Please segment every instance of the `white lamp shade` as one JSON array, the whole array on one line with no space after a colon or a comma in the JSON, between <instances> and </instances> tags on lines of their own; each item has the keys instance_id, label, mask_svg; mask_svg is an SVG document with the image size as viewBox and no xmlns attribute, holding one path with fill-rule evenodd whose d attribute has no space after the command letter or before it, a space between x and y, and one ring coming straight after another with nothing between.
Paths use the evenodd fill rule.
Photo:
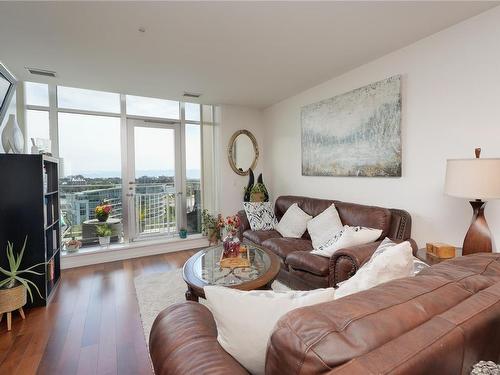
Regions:
<instances>
[{"instance_id":1,"label":"white lamp shade","mask_svg":"<svg viewBox=\"0 0 500 375\"><path fill-rule=\"evenodd\" d=\"M445 184L445 192L447 195L475 200L475 199L488 200L500 198L500 158L479 158L477 159L451 159L447 160L447 164Z\"/></svg>"}]
</instances>

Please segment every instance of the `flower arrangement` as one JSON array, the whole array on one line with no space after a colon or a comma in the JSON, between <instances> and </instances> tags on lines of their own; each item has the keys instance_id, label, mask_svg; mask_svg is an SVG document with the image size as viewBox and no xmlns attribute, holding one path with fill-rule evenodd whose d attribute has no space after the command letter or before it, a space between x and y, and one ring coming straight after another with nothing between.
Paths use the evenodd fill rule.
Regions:
<instances>
[{"instance_id":1,"label":"flower arrangement","mask_svg":"<svg viewBox=\"0 0 500 375\"><path fill-rule=\"evenodd\" d=\"M108 218L112 210L112 206L105 202L103 202L96 206L95 210L95 214L98 221L103 222L107 221Z\"/></svg>"},{"instance_id":2,"label":"flower arrangement","mask_svg":"<svg viewBox=\"0 0 500 375\"><path fill-rule=\"evenodd\" d=\"M229 233L234 236L236 233L240 225L240 220L238 215L234 215L232 216L227 216L225 220L224 221L224 228L226 229L227 233Z\"/></svg>"},{"instance_id":3,"label":"flower arrangement","mask_svg":"<svg viewBox=\"0 0 500 375\"><path fill-rule=\"evenodd\" d=\"M208 210L204 209L202 212L202 234L208 237L210 244L217 244L221 239L221 229L224 228L224 221L222 215L218 214L217 216L210 214Z\"/></svg>"}]
</instances>

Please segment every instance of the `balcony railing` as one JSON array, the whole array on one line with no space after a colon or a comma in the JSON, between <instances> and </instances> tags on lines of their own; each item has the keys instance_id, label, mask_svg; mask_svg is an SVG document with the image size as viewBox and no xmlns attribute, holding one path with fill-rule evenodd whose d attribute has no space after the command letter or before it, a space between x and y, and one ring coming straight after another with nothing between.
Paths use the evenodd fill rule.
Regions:
<instances>
[{"instance_id":1,"label":"balcony railing","mask_svg":"<svg viewBox=\"0 0 500 375\"><path fill-rule=\"evenodd\" d=\"M60 184L61 196L61 208L64 224L62 235L64 240L75 238L83 241L84 245L97 243L97 237L85 234L82 227L86 221L95 219L95 206L104 199L112 205L112 218L123 219L122 204L122 184L116 184L74 184L68 185ZM146 236L158 234L163 235L174 235L178 232L176 216L176 206L177 202L175 190L173 184L143 183L138 183L135 187L134 199L130 202L135 207L135 217L128 218L134 222L136 236ZM186 188L187 229L191 233L199 233L201 229L201 206L200 181L187 180Z\"/></svg>"},{"instance_id":2,"label":"balcony railing","mask_svg":"<svg viewBox=\"0 0 500 375\"><path fill-rule=\"evenodd\" d=\"M168 234L172 235L177 233L176 216L176 196L174 192L163 192L159 193L135 193L136 233L139 235L160 234Z\"/></svg>"}]
</instances>

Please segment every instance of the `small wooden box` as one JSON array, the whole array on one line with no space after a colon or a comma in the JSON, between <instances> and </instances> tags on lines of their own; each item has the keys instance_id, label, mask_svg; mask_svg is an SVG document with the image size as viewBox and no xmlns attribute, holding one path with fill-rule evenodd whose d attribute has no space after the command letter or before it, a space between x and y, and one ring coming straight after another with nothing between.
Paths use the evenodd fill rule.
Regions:
<instances>
[{"instance_id":1,"label":"small wooden box","mask_svg":"<svg viewBox=\"0 0 500 375\"><path fill-rule=\"evenodd\" d=\"M441 259L446 259L455 257L456 253L456 248L453 246L448 244L435 242L437 243L427 243L426 245L427 253L432 255Z\"/></svg>"},{"instance_id":2,"label":"small wooden box","mask_svg":"<svg viewBox=\"0 0 500 375\"><path fill-rule=\"evenodd\" d=\"M224 257L224 252L222 252L220 260L220 267L225 268L243 268L250 267L250 261L249 257L248 248L246 245L240 245L239 255L236 257Z\"/></svg>"}]
</instances>

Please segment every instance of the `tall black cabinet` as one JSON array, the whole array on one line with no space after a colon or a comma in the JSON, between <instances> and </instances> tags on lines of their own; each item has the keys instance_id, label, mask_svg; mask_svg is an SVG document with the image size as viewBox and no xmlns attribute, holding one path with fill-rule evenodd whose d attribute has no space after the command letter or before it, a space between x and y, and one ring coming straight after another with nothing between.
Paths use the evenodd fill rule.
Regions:
<instances>
[{"instance_id":1,"label":"tall black cabinet","mask_svg":"<svg viewBox=\"0 0 500 375\"><path fill-rule=\"evenodd\" d=\"M36 284L43 298L41 298L32 286L33 298L32 304L28 295L28 306L42 306L48 304L60 278L60 250L61 246L60 235L60 218L58 180L58 159L42 155L0 154L0 265L4 268L8 267L8 262L5 251L8 241L13 242L15 252L19 251L23 244L25 237L28 236L26 249L20 269L24 269L38 263L45 262L46 266L40 266L34 270L44 274L40 276L29 274L22 275Z\"/></svg>"}]
</instances>

